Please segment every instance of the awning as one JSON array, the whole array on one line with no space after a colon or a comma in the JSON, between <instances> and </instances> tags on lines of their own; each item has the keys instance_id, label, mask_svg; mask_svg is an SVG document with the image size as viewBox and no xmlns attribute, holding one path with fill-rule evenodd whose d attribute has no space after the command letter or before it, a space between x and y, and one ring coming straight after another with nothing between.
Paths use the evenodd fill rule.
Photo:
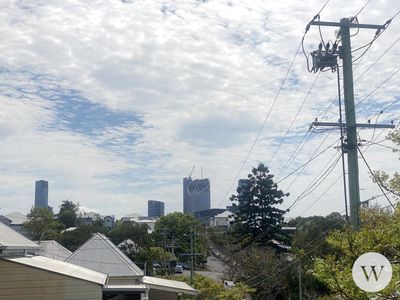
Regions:
<instances>
[{"instance_id":1,"label":"awning","mask_svg":"<svg viewBox=\"0 0 400 300\"><path fill-rule=\"evenodd\" d=\"M148 291L148 287L144 284L138 284L136 285L106 285L103 287L103 291L108 292L144 292Z\"/></svg>"},{"instance_id":2,"label":"awning","mask_svg":"<svg viewBox=\"0 0 400 300\"><path fill-rule=\"evenodd\" d=\"M145 275L141 281L151 289L159 290L177 293L182 293L195 296L199 294L199 291L193 288L187 284L183 282L172 280L163 279L154 277L146 276Z\"/></svg>"}]
</instances>

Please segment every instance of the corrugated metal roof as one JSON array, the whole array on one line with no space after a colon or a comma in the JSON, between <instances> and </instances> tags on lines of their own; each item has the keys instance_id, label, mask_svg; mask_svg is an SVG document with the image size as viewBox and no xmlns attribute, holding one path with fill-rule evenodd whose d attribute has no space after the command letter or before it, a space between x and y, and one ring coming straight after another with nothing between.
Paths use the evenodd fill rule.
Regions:
<instances>
[{"instance_id":1,"label":"corrugated metal roof","mask_svg":"<svg viewBox=\"0 0 400 300\"><path fill-rule=\"evenodd\" d=\"M65 261L107 274L110 276L127 276L142 277L143 273L141 269L134 264L123 252L119 249L105 236L97 232L93 237L80 247L69 257Z\"/></svg>"},{"instance_id":2,"label":"corrugated metal roof","mask_svg":"<svg viewBox=\"0 0 400 300\"><path fill-rule=\"evenodd\" d=\"M144 284L148 285L151 289L157 289L172 292L189 294L190 295L198 295L199 291L198 291L190 286L184 282L177 281L164 279L153 277L148 276L144 276L142 280Z\"/></svg>"},{"instance_id":3,"label":"corrugated metal roof","mask_svg":"<svg viewBox=\"0 0 400 300\"><path fill-rule=\"evenodd\" d=\"M148 291L148 287L146 285L142 284L137 284L135 285L106 285L103 287L103 291L110 292L126 292L131 291L140 292L144 292Z\"/></svg>"},{"instance_id":4,"label":"corrugated metal roof","mask_svg":"<svg viewBox=\"0 0 400 300\"><path fill-rule=\"evenodd\" d=\"M71 277L76 278L95 283L102 285L104 285L107 279L107 275L103 273L98 272L79 266L69 263L41 256L24 256L26 257L3 258L5 260L32 267L52 272Z\"/></svg>"},{"instance_id":5,"label":"corrugated metal roof","mask_svg":"<svg viewBox=\"0 0 400 300\"><path fill-rule=\"evenodd\" d=\"M21 250L34 250L39 249L39 246L16 231L10 227L0 222L0 249Z\"/></svg>"},{"instance_id":6,"label":"corrugated metal roof","mask_svg":"<svg viewBox=\"0 0 400 300\"><path fill-rule=\"evenodd\" d=\"M39 255L58 260L63 261L67 258L73 253L54 240L46 240L44 241L39 241L41 242L35 241L40 247L39 254Z\"/></svg>"},{"instance_id":7,"label":"corrugated metal roof","mask_svg":"<svg viewBox=\"0 0 400 300\"><path fill-rule=\"evenodd\" d=\"M13 225L22 225L27 219L26 215L23 214L19 212L13 212L4 216L8 217L7 218L11 219Z\"/></svg>"}]
</instances>

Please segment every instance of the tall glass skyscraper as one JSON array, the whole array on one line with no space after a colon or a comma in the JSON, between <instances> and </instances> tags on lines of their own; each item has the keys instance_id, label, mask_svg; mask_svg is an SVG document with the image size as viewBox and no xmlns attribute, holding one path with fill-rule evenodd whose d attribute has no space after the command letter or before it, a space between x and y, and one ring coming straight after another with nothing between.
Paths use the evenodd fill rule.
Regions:
<instances>
[{"instance_id":1,"label":"tall glass skyscraper","mask_svg":"<svg viewBox=\"0 0 400 300\"><path fill-rule=\"evenodd\" d=\"M165 210L165 206L164 202L153 200L148 200L148 217L151 218L158 218L164 216Z\"/></svg>"},{"instance_id":2,"label":"tall glass skyscraper","mask_svg":"<svg viewBox=\"0 0 400 300\"><path fill-rule=\"evenodd\" d=\"M40 180L35 182L35 207L44 208L48 208L48 181L42 180Z\"/></svg>"},{"instance_id":3,"label":"tall glass skyscraper","mask_svg":"<svg viewBox=\"0 0 400 300\"><path fill-rule=\"evenodd\" d=\"M183 209L184 213L188 214L192 214L199 211L206 210L210 209L211 205L210 194L210 183L209 179L197 179L193 180L191 177L183 178Z\"/></svg>"}]
</instances>

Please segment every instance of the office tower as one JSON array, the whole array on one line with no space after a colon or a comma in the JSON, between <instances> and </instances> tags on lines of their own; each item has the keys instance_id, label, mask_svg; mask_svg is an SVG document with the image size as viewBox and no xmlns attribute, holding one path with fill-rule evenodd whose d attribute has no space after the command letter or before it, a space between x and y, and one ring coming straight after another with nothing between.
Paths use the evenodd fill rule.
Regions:
<instances>
[{"instance_id":1,"label":"office tower","mask_svg":"<svg viewBox=\"0 0 400 300\"><path fill-rule=\"evenodd\" d=\"M153 200L148 200L148 218L158 218L164 216L165 206L164 202Z\"/></svg>"},{"instance_id":2,"label":"office tower","mask_svg":"<svg viewBox=\"0 0 400 300\"><path fill-rule=\"evenodd\" d=\"M250 180L248 179L239 179L238 182L238 186L237 190L238 194L238 205L240 206L244 204L247 200L249 195L248 195L250 191L249 192L248 188L250 184Z\"/></svg>"},{"instance_id":3,"label":"office tower","mask_svg":"<svg viewBox=\"0 0 400 300\"><path fill-rule=\"evenodd\" d=\"M44 180L40 180L35 182L35 207L44 208L48 208L48 182Z\"/></svg>"},{"instance_id":4,"label":"office tower","mask_svg":"<svg viewBox=\"0 0 400 300\"><path fill-rule=\"evenodd\" d=\"M210 209L211 204L210 197L210 183L209 179L197 179L193 180L190 176L183 179L183 209L184 213L188 214L192 214L198 211L206 210Z\"/></svg>"}]
</instances>

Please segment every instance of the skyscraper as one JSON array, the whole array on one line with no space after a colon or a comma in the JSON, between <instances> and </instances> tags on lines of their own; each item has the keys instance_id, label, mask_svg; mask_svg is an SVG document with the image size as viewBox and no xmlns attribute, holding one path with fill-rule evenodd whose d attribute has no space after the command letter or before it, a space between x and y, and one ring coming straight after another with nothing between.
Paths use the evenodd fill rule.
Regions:
<instances>
[{"instance_id":1,"label":"skyscraper","mask_svg":"<svg viewBox=\"0 0 400 300\"><path fill-rule=\"evenodd\" d=\"M35 207L44 208L48 208L48 182L44 180L40 180L35 182Z\"/></svg>"},{"instance_id":2,"label":"skyscraper","mask_svg":"<svg viewBox=\"0 0 400 300\"><path fill-rule=\"evenodd\" d=\"M164 216L165 206L164 202L153 200L148 200L148 218L158 218Z\"/></svg>"},{"instance_id":3,"label":"skyscraper","mask_svg":"<svg viewBox=\"0 0 400 300\"><path fill-rule=\"evenodd\" d=\"M210 196L210 183L209 179L197 179L193 180L190 176L183 179L183 209L184 213L188 214L192 214L195 212L210 209L211 205Z\"/></svg>"}]
</instances>

